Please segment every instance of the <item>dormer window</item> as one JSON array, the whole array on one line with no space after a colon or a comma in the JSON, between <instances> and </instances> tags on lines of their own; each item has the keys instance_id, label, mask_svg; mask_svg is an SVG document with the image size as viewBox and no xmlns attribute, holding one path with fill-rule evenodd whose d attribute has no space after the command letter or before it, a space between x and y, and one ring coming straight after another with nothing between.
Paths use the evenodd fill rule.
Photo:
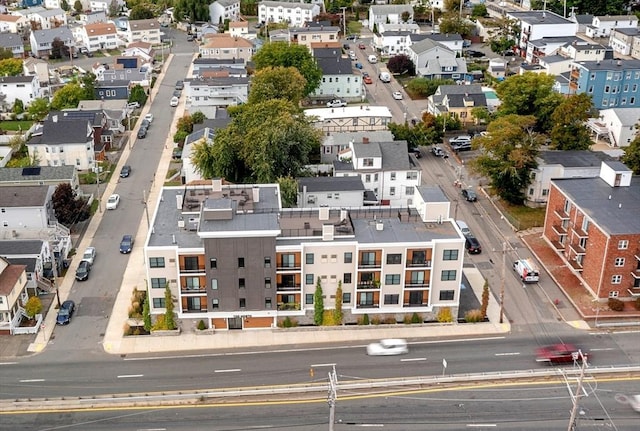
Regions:
<instances>
[{"instance_id":1,"label":"dormer window","mask_svg":"<svg viewBox=\"0 0 640 431\"><path fill-rule=\"evenodd\" d=\"M367 158L363 159L363 166L366 167L373 167L373 158Z\"/></svg>"}]
</instances>

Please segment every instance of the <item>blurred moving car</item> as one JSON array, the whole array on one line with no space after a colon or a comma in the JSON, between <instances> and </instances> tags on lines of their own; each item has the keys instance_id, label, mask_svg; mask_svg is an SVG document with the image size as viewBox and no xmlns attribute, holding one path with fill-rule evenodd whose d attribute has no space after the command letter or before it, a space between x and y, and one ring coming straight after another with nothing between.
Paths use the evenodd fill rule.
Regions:
<instances>
[{"instance_id":1,"label":"blurred moving car","mask_svg":"<svg viewBox=\"0 0 640 431\"><path fill-rule=\"evenodd\" d=\"M408 346L406 340L400 339L383 339L378 342L369 344L367 347L367 354L371 356L388 356L406 354L408 353Z\"/></svg>"},{"instance_id":2,"label":"blurred moving car","mask_svg":"<svg viewBox=\"0 0 640 431\"><path fill-rule=\"evenodd\" d=\"M59 310L57 315L56 322L59 325L64 325L69 324L72 316L75 310L75 304L72 300L68 300L63 302Z\"/></svg>"},{"instance_id":3,"label":"blurred moving car","mask_svg":"<svg viewBox=\"0 0 640 431\"><path fill-rule=\"evenodd\" d=\"M573 344L560 343L542 347L536 350L536 361L551 364L581 362L583 357L588 360L588 355L583 352L580 356L580 350Z\"/></svg>"},{"instance_id":4,"label":"blurred moving car","mask_svg":"<svg viewBox=\"0 0 640 431\"><path fill-rule=\"evenodd\" d=\"M437 146L433 146L431 150L432 154L437 157L444 157L446 154L444 150L441 147Z\"/></svg>"},{"instance_id":5,"label":"blurred moving car","mask_svg":"<svg viewBox=\"0 0 640 431\"><path fill-rule=\"evenodd\" d=\"M117 194L112 194L108 199L106 206L107 211L108 210L113 210L117 209L120 200L120 196Z\"/></svg>"},{"instance_id":6,"label":"blurred moving car","mask_svg":"<svg viewBox=\"0 0 640 431\"><path fill-rule=\"evenodd\" d=\"M129 253L132 251L132 247L134 242L132 235L124 235L121 241L120 246L120 253L125 254Z\"/></svg>"},{"instance_id":7,"label":"blurred moving car","mask_svg":"<svg viewBox=\"0 0 640 431\"><path fill-rule=\"evenodd\" d=\"M82 261L86 261L93 265L97 253L96 252L96 248L94 247L87 247L82 257Z\"/></svg>"},{"instance_id":8,"label":"blurred moving car","mask_svg":"<svg viewBox=\"0 0 640 431\"><path fill-rule=\"evenodd\" d=\"M363 65L360 63L358 62L354 64L355 68L359 69L363 69Z\"/></svg>"},{"instance_id":9,"label":"blurred moving car","mask_svg":"<svg viewBox=\"0 0 640 431\"><path fill-rule=\"evenodd\" d=\"M403 98L403 96L401 92L397 91L394 91L392 95L395 100L402 100Z\"/></svg>"},{"instance_id":10,"label":"blurred moving car","mask_svg":"<svg viewBox=\"0 0 640 431\"><path fill-rule=\"evenodd\" d=\"M477 197L476 192L470 189L463 189L462 192L462 196L469 202L475 202L477 201Z\"/></svg>"},{"instance_id":11,"label":"blurred moving car","mask_svg":"<svg viewBox=\"0 0 640 431\"><path fill-rule=\"evenodd\" d=\"M340 99L334 99L328 102L327 102L326 106L329 108L339 107L343 107L347 106L347 102Z\"/></svg>"},{"instance_id":12,"label":"blurred moving car","mask_svg":"<svg viewBox=\"0 0 640 431\"><path fill-rule=\"evenodd\" d=\"M366 47L365 44L361 43L359 45L358 43L358 48L363 50L367 48Z\"/></svg>"},{"instance_id":13,"label":"blurred moving car","mask_svg":"<svg viewBox=\"0 0 640 431\"><path fill-rule=\"evenodd\" d=\"M84 281L88 279L91 268L91 264L87 261L86 260L82 260L79 264L77 269L75 275L76 280L80 281Z\"/></svg>"}]
</instances>

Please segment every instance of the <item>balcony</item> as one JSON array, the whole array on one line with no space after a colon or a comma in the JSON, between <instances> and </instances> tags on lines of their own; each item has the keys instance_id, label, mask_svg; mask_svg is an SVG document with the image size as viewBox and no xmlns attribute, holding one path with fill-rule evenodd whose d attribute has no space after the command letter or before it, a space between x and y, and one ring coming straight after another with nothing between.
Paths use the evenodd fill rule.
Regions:
<instances>
[{"instance_id":1,"label":"balcony","mask_svg":"<svg viewBox=\"0 0 640 431\"><path fill-rule=\"evenodd\" d=\"M199 266L190 266L186 268L181 267L180 269L180 273L204 273L206 269L206 268L203 264L202 266L198 265Z\"/></svg>"},{"instance_id":2,"label":"balcony","mask_svg":"<svg viewBox=\"0 0 640 431\"><path fill-rule=\"evenodd\" d=\"M403 307L427 307L430 305L427 303L403 303Z\"/></svg>"},{"instance_id":3,"label":"balcony","mask_svg":"<svg viewBox=\"0 0 640 431\"><path fill-rule=\"evenodd\" d=\"M575 68L571 70L570 75L570 79L573 81L577 81L580 76L580 70L577 68Z\"/></svg>"},{"instance_id":4,"label":"balcony","mask_svg":"<svg viewBox=\"0 0 640 431\"><path fill-rule=\"evenodd\" d=\"M559 219L564 220L569 220L569 216L564 210L564 208L559 208L554 210L554 213Z\"/></svg>"},{"instance_id":5,"label":"balcony","mask_svg":"<svg viewBox=\"0 0 640 431\"><path fill-rule=\"evenodd\" d=\"M379 308L379 304L375 303L369 304L362 304L358 303L356 306L357 309L370 309Z\"/></svg>"},{"instance_id":6,"label":"balcony","mask_svg":"<svg viewBox=\"0 0 640 431\"><path fill-rule=\"evenodd\" d=\"M583 268L582 264L576 260L574 259L570 259L569 261L569 265L571 266L573 270L580 272L582 272Z\"/></svg>"},{"instance_id":7,"label":"balcony","mask_svg":"<svg viewBox=\"0 0 640 431\"><path fill-rule=\"evenodd\" d=\"M406 267L431 267L431 263L433 263L429 260L414 260L412 261L407 261Z\"/></svg>"},{"instance_id":8,"label":"balcony","mask_svg":"<svg viewBox=\"0 0 640 431\"><path fill-rule=\"evenodd\" d=\"M425 282L411 281L406 283L405 284L405 288L428 288L430 287L429 283Z\"/></svg>"},{"instance_id":9,"label":"balcony","mask_svg":"<svg viewBox=\"0 0 640 431\"><path fill-rule=\"evenodd\" d=\"M381 261L368 261L366 262L359 262L358 267L360 269L364 269L381 268Z\"/></svg>"},{"instance_id":10,"label":"balcony","mask_svg":"<svg viewBox=\"0 0 640 431\"><path fill-rule=\"evenodd\" d=\"M287 311L300 310L300 303L294 302L292 303L278 303L277 308L278 311Z\"/></svg>"},{"instance_id":11,"label":"balcony","mask_svg":"<svg viewBox=\"0 0 640 431\"><path fill-rule=\"evenodd\" d=\"M567 228L563 227L561 224L553 224L552 227L553 231L557 234L559 235L563 235L567 234Z\"/></svg>"},{"instance_id":12,"label":"balcony","mask_svg":"<svg viewBox=\"0 0 640 431\"><path fill-rule=\"evenodd\" d=\"M376 280L374 281L361 281L357 283L357 288L360 289L380 289L380 281Z\"/></svg>"},{"instance_id":13,"label":"balcony","mask_svg":"<svg viewBox=\"0 0 640 431\"><path fill-rule=\"evenodd\" d=\"M576 255L585 255L586 253L586 252L585 248L584 248L578 244L570 244L570 248L574 253Z\"/></svg>"},{"instance_id":14,"label":"balcony","mask_svg":"<svg viewBox=\"0 0 640 431\"><path fill-rule=\"evenodd\" d=\"M578 229L574 229L574 231L575 235L581 238L588 238L588 233L581 228L576 228Z\"/></svg>"},{"instance_id":15,"label":"balcony","mask_svg":"<svg viewBox=\"0 0 640 431\"><path fill-rule=\"evenodd\" d=\"M206 287L204 286L181 286L181 293L186 294L198 293L202 293L206 292Z\"/></svg>"},{"instance_id":16,"label":"balcony","mask_svg":"<svg viewBox=\"0 0 640 431\"><path fill-rule=\"evenodd\" d=\"M295 284L287 283L278 283L276 286L278 291L293 291L300 290L301 288L301 284L299 283L293 283Z\"/></svg>"},{"instance_id":17,"label":"balcony","mask_svg":"<svg viewBox=\"0 0 640 431\"><path fill-rule=\"evenodd\" d=\"M283 263L278 263L276 267L277 272L278 271L293 271L300 270L301 268L300 263L291 264Z\"/></svg>"},{"instance_id":18,"label":"balcony","mask_svg":"<svg viewBox=\"0 0 640 431\"><path fill-rule=\"evenodd\" d=\"M557 251L561 251L565 250L565 245L559 241L555 240L553 240L551 241L553 246Z\"/></svg>"}]
</instances>

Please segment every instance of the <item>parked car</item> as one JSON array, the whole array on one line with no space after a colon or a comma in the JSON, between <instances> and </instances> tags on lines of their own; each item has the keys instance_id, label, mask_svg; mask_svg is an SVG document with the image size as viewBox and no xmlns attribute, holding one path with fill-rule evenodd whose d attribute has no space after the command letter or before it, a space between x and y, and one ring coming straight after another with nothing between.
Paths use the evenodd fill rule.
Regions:
<instances>
[{"instance_id":1,"label":"parked car","mask_svg":"<svg viewBox=\"0 0 640 431\"><path fill-rule=\"evenodd\" d=\"M561 343L542 347L536 350L536 361L551 364L566 363L581 362L581 358L578 352L579 350L575 345ZM588 359L588 355L583 352L584 359Z\"/></svg>"},{"instance_id":2,"label":"parked car","mask_svg":"<svg viewBox=\"0 0 640 431\"><path fill-rule=\"evenodd\" d=\"M88 279L91 268L91 264L88 261L82 260L79 264L76 271L75 276L76 280L80 281L84 281Z\"/></svg>"},{"instance_id":3,"label":"parked car","mask_svg":"<svg viewBox=\"0 0 640 431\"><path fill-rule=\"evenodd\" d=\"M502 55L506 57L507 56L516 56L516 53L514 51L510 50L506 50L504 51L503 51Z\"/></svg>"},{"instance_id":4,"label":"parked car","mask_svg":"<svg viewBox=\"0 0 640 431\"><path fill-rule=\"evenodd\" d=\"M120 243L120 253L125 254L129 253L132 251L132 247L134 242L132 235L124 235Z\"/></svg>"},{"instance_id":5,"label":"parked car","mask_svg":"<svg viewBox=\"0 0 640 431\"><path fill-rule=\"evenodd\" d=\"M480 254L482 250L481 251L481 246L479 242L476 237L469 233L465 237L465 246L467 250L470 254Z\"/></svg>"},{"instance_id":6,"label":"parked car","mask_svg":"<svg viewBox=\"0 0 640 431\"><path fill-rule=\"evenodd\" d=\"M402 92L396 91L392 93L393 98L396 100L402 100L403 98Z\"/></svg>"},{"instance_id":7,"label":"parked car","mask_svg":"<svg viewBox=\"0 0 640 431\"><path fill-rule=\"evenodd\" d=\"M460 135L449 139L450 144L466 142L470 142L471 140L471 136L469 135Z\"/></svg>"},{"instance_id":8,"label":"parked car","mask_svg":"<svg viewBox=\"0 0 640 431\"><path fill-rule=\"evenodd\" d=\"M352 60L356 60L357 57L356 56L355 52L352 50L350 50L349 53L349 58Z\"/></svg>"},{"instance_id":9,"label":"parked car","mask_svg":"<svg viewBox=\"0 0 640 431\"><path fill-rule=\"evenodd\" d=\"M340 99L334 99L326 103L327 108L343 107L347 106L347 102Z\"/></svg>"},{"instance_id":10,"label":"parked car","mask_svg":"<svg viewBox=\"0 0 640 431\"><path fill-rule=\"evenodd\" d=\"M137 138L142 139L146 138L147 132L148 131L146 127L142 127L142 125L138 130L137 134Z\"/></svg>"},{"instance_id":11,"label":"parked car","mask_svg":"<svg viewBox=\"0 0 640 431\"><path fill-rule=\"evenodd\" d=\"M121 170L120 175L121 178L124 178L129 177L129 176L131 172L131 166L129 165L124 165Z\"/></svg>"},{"instance_id":12,"label":"parked car","mask_svg":"<svg viewBox=\"0 0 640 431\"><path fill-rule=\"evenodd\" d=\"M472 50L467 50L465 53L466 56L476 58L480 58L485 56L484 52Z\"/></svg>"},{"instance_id":13,"label":"parked car","mask_svg":"<svg viewBox=\"0 0 640 431\"><path fill-rule=\"evenodd\" d=\"M456 220L456 223L460 229L463 235L470 235L471 233L470 229L466 223L464 221L460 220Z\"/></svg>"},{"instance_id":14,"label":"parked car","mask_svg":"<svg viewBox=\"0 0 640 431\"><path fill-rule=\"evenodd\" d=\"M93 247L87 247L82 257L82 261L86 261L93 265L96 255L96 249Z\"/></svg>"},{"instance_id":15,"label":"parked car","mask_svg":"<svg viewBox=\"0 0 640 431\"><path fill-rule=\"evenodd\" d=\"M170 106L173 107L177 107L179 103L179 98L175 96L170 100Z\"/></svg>"},{"instance_id":16,"label":"parked car","mask_svg":"<svg viewBox=\"0 0 640 431\"><path fill-rule=\"evenodd\" d=\"M453 150L457 152L462 151L468 151L472 150L472 146L470 141L467 142L453 143L452 142L451 146Z\"/></svg>"},{"instance_id":17,"label":"parked car","mask_svg":"<svg viewBox=\"0 0 640 431\"><path fill-rule=\"evenodd\" d=\"M365 44L361 43L359 45L358 43L358 48L363 50L367 48L366 47Z\"/></svg>"},{"instance_id":18,"label":"parked car","mask_svg":"<svg viewBox=\"0 0 640 431\"><path fill-rule=\"evenodd\" d=\"M476 192L470 189L463 189L462 192L462 196L469 202L475 202L477 201L477 197Z\"/></svg>"},{"instance_id":19,"label":"parked car","mask_svg":"<svg viewBox=\"0 0 640 431\"><path fill-rule=\"evenodd\" d=\"M180 98L182 94L182 91L180 90L174 90L172 96L175 97Z\"/></svg>"},{"instance_id":20,"label":"parked car","mask_svg":"<svg viewBox=\"0 0 640 431\"><path fill-rule=\"evenodd\" d=\"M346 40L351 41L355 41L357 40L359 36L356 34L352 35L350 35L346 37Z\"/></svg>"},{"instance_id":21,"label":"parked car","mask_svg":"<svg viewBox=\"0 0 640 431\"><path fill-rule=\"evenodd\" d=\"M409 153L415 154L414 155L417 159L421 158L421 152L419 148L415 147L410 149L409 148Z\"/></svg>"},{"instance_id":22,"label":"parked car","mask_svg":"<svg viewBox=\"0 0 640 431\"><path fill-rule=\"evenodd\" d=\"M437 146L433 146L431 150L432 154L437 157L444 157L446 154L444 150L441 147Z\"/></svg>"},{"instance_id":23,"label":"parked car","mask_svg":"<svg viewBox=\"0 0 640 431\"><path fill-rule=\"evenodd\" d=\"M175 90L183 90L184 88L184 82L182 80L178 80L175 85Z\"/></svg>"},{"instance_id":24,"label":"parked car","mask_svg":"<svg viewBox=\"0 0 640 431\"><path fill-rule=\"evenodd\" d=\"M150 127L150 123L147 119L143 119L141 122L140 127L148 129Z\"/></svg>"},{"instance_id":25,"label":"parked car","mask_svg":"<svg viewBox=\"0 0 640 431\"><path fill-rule=\"evenodd\" d=\"M72 300L68 300L63 302L57 314L56 323L60 325L65 325L69 324L72 316L75 310L75 304Z\"/></svg>"},{"instance_id":26,"label":"parked car","mask_svg":"<svg viewBox=\"0 0 640 431\"><path fill-rule=\"evenodd\" d=\"M355 68L359 69L363 69L363 65L360 63L358 62L354 64Z\"/></svg>"},{"instance_id":27,"label":"parked car","mask_svg":"<svg viewBox=\"0 0 640 431\"><path fill-rule=\"evenodd\" d=\"M367 354L371 356L386 356L408 354L408 346L406 341L402 339L383 339L378 342L369 344L367 347Z\"/></svg>"},{"instance_id":28,"label":"parked car","mask_svg":"<svg viewBox=\"0 0 640 431\"><path fill-rule=\"evenodd\" d=\"M187 36L187 41L191 42L195 40L195 36L191 34L190 34L188 35Z\"/></svg>"},{"instance_id":29,"label":"parked car","mask_svg":"<svg viewBox=\"0 0 640 431\"><path fill-rule=\"evenodd\" d=\"M463 48L467 48L471 46L472 43L471 40L465 39L463 39Z\"/></svg>"},{"instance_id":30,"label":"parked car","mask_svg":"<svg viewBox=\"0 0 640 431\"><path fill-rule=\"evenodd\" d=\"M350 49L350 45L348 43L344 43L342 46L345 51L348 51Z\"/></svg>"},{"instance_id":31,"label":"parked car","mask_svg":"<svg viewBox=\"0 0 640 431\"><path fill-rule=\"evenodd\" d=\"M147 122L152 123L154 118L154 115L151 113L149 113L145 115L144 120L149 121Z\"/></svg>"},{"instance_id":32,"label":"parked car","mask_svg":"<svg viewBox=\"0 0 640 431\"><path fill-rule=\"evenodd\" d=\"M181 159L182 157L182 149L180 148L175 148L172 153L172 158L176 160Z\"/></svg>"},{"instance_id":33,"label":"parked car","mask_svg":"<svg viewBox=\"0 0 640 431\"><path fill-rule=\"evenodd\" d=\"M366 76L363 78L363 82L366 84L372 84L372 82L373 82L371 77L370 76Z\"/></svg>"},{"instance_id":34,"label":"parked car","mask_svg":"<svg viewBox=\"0 0 640 431\"><path fill-rule=\"evenodd\" d=\"M110 195L107 202L106 207L107 210L113 210L117 209L120 200L120 196L117 194L114 194Z\"/></svg>"}]
</instances>

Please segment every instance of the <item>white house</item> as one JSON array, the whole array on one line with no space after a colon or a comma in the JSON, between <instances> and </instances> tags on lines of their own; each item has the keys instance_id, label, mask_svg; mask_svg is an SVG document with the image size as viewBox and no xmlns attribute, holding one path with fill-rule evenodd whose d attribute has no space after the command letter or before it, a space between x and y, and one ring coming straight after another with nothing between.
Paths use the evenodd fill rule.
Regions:
<instances>
[{"instance_id":1,"label":"white house","mask_svg":"<svg viewBox=\"0 0 640 431\"><path fill-rule=\"evenodd\" d=\"M365 189L362 180L359 176L351 176L333 177L320 176L316 177L303 177L297 178L298 187L297 200L297 208L315 208L323 206L343 208L352 207L360 207L364 206L364 201Z\"/></svg>"},{"instance_id":2,"label":"white house","mask_svg":"<svg viewBox=\"0 0 640 431\"><path fill-rule=\"evenodd\" d=\"M137 42L147 42L156 45L161 43L161 37L160 24L157 19L147 19L143 20L131 20L127 21L127 29L125 33L125 37L128 43Z\"/></svg>"},{"instance_id":3,"label":"white house","mask_svg":"<svg viewBox=\"0 0 640 431\"><path fill-rule=\"evenodd\" d=\"M452 79L456 81L464 79L467 69L467 65L465 59L457 56L453 51L436 41L428 38L412 44L408 49L407 55L413 62L416 68L416 75L433 79Z\"/></svg>"},{"instance_id":4,"label":"white house","mask_svg":"<svg viewBox=\"0 0 640 431\"><path fill-rule=\"evenodd\" d=\"M637 16L630 14L631 15L594 16L591 25L587 26L584 33L590 38L609 37L612 31L626 28L631 29L638 28L638 20Z\"/></svg>"},{"instance_id":5,"label":"white house","mask_svg":"<svg viewBox=\"0 0 640 431\"><path fill-rule=\"evenodd\" d=\"M409 23L413 23L414 13L412 5L401 4L393 5L372 5L369 9L369 17L368 22L369 28L372 32L375 26L377 31L381 24L389 23L392 24Z\"/></svg>"},{"instance_id":6,"label":"white house","mask_svg":"<svg viewBox=\"0 0 640 431\"><path fill-rule=\"evenodd\" d=\"M20 15L0 14L0 33L18 33L27 25L28 21L24 16Z\"/></svg>"},{"instance_id":7,"label":"white house","mask_svg":"<svg viewBox=\"0 0 640 431\"><path fill-rule=\"evenodd\" d=\"M57 221L55 217L51 201L51 197L55 190L55 186L45 185L32 185L30 186L8 186L0 187L0 204L2 224L1 231L6 232L14 230L17 237L30 237L25 231L32 230L30 231L46 229Z\"/></svg>"},{"instance_id":8,"label":"white house","mask_svg":"<svg viewBox=\"0 0 640 431\"><path fill-rule=\"evenodd\" d=\"M35 22L39 30L44 30L56 28L67 25L67 16L65 12L59 8L54 9L46 9L37 11L30 13L27 17L32 23Z\"/></svg>"},{"instance_id":9,"label":"white house","mask_svg":"<svg viewBox=\"0 0 640 431\"><path fill-rule=\"evenodd\" d=\"M262 0L258 6L258 21L261 23L280 23L284 22L289 24L289 26L296 27L302 26L305 22L311 22L321 11L321 7L317 4L312 4L292 2Z\"/></svg>"},{"instance_id":10,"label":"white house","mask_svg":"<svg viewBox=\"0 0 640 431\"><path fill-rule=\"evenodd\" d=\"M529 41L550 37L556 37L575 36L577 32L578 24L549 11L537 11L507 12L507 18L515 20L519 28L520 38L517 42L517 46L520 53L524 53L528 50Z\"/></svg>"},{"instance_id":11,"label":"white house","mask_svg":"<svg viewBox=\"0 0 640 431\"><path fill-rule=\"evenodd\" d=\"M215 131L207 126L188 135L185 139L181 158L183 163L181 175L185 184L188 184L194 181L203 180L202 176L196 168L191 159L193 148L194 150L194 145L204 142L208 144L212 144L214 139Z\"/></svg>"},{"instance_id":12,"label":"white house","mask_svg":"<svg viewBox=\"0 0 640 431\"><path fill-rule=\"evenodd\" d=\"M612 29L609 39L609 45L616 53L627 56L631 55L635 58L639 58L638 53L638 46L640 46L640 29L636 28L622 28L618 29ZM634 44L636 48L634 51Z\"/></svg>"},{"instance_id":13,"label":"white house","mask_svg":"<svg viewBox=\"0 0 640 431\"><path fill-rule=\"evenodd\" d=\"M88 24L83 27L82 36L82 43L89 52L94 52L100 50L117 49L119 41L116 28L113 23L96 23L92 24Z\"/></svg>"},{"instance_id":14,"label":"white house","mask_svg":"<svg viewBox=\"0 0 640 431\"><path fill-rule=\"evenodd\" d=\"M31 158L37 161L40 166L50 166L73 165L79 170L94 169L94 148L93 129L88 120L78 119L59 121L57 115L53 115L51 119L43 121L42 126L33 133L31 138L27 143L28 153Z\"/></svg>"},{"instance_id":15,"label":"white house","mask_svg":"<svg viewBox=\"0 0 640 431\"><path fill-rule=\"evenodd\" d=\"M209 5L210 22L215 25L223 24L225 20L236 21L240 18L240 0L216 0Z\"/></svg>"},{"instance_id":16,"label":"white house","mask_svg":"<svg viewBox=\"0 0 640 431\"><path fill-rule=\"evenodd\" d=\"M370 142L388 142L393 140L393 134L388 130L380 130L378 131L352 132L331 133L324 136L321 146L321 163L325 164L333 162L343 150L348 149L351 142L362 142L363 138L367 138Z\"/></svg>"},{"instance_id":17,"label":"white house","mask_svg":"<svg viewBox=\"0 0 640 431\"><path fill-rule=\"evenodd\" d=\"M211 113L215 113L215 108L220 107L235 106L246 102L248 97L249 79L246 77L227 77L201 78L192 78L184 80L184 92L186 96L186 110L190 112L202 111L207 117L212 118Z\"/></svg>"},{"instance_id":18,"label":"white house","mask_svg":"<svg viewBox=\"0 0 640 431\"><path fill-rule=\"evenodd\" d=\"M51 291L53 286L46 277L55 276L52 264L55 258L51 251L48 240L40 239L21 239L0 240L0 259L6 259L13 265L25 265L27 283L25 287L31 295L37 294L41 291ZM0 316L0 323L2 319Z\"/></svg>"},{"instance_id":19,"label":"white house","mask_svg":"<svg viewBox=\"0 0 640 431\"><path fill-rule=\"evenodd\" d=\"M373 40L373 44L376 50L380 51L382 56L389 57L395 56L401 54L407 54L411 41L410 37L411 33L406 31L385 31L384 33L374 34Z\"/></svg>"},{"instance_id":20,"label":"white house","mask_svg":"<svg viewBox=\"0 0 640 431\"><path fill-rule=\"evenodd\" d=\"M595 138L607 137L611 145L618 147L627 147L638 135L637 123L640 116L640 108L612 108L608 109L603 109L599 111L599 118L589 119L587 124L597 137Z\"/></svg>"},{"instance_id":21,"label":"white house","mask_svg":"<svg viewBox=\"0 0 640 431\"><path fill-rule=\"evenodd\" d=\"M1 108L7 109L12 107L16 100L21 100L25 106L28 106L32 101L40 96L40 86L37 75L32 76L10 76L0 77L0 92L5 96L3 102L4 106Z\"/></svg>"},{"instance_id":22,"label":"white house","mask_svg":"<svg viewBox=\"0 0 640 431\"><path fill-rule=\"evenodd\" d=\"M27 278L25 265L11 265L8 260L0 257L0 333L5 335L14 334L15 329L19 326L22 319L26 317L26 313L23 308L28 300L28 295L26 291ZM40 314L39 321L41 322L42 318Z\"/></svg>"},{"instance_id":23,"label":"white house","mask_svg":"<svg viewBox=\"0 0 640 431\"><path fill-rule=\"evenodd\" d=\"M43 96L43 92L47 92L48 90L50 76L49 73L49 63L43 60L31 57L28 57L23 62L23 75L28 76L36 76L40 87L41 87L39 92L41 96Z\"/></svg>"},{"instance_id":24,"label":"white house","mask_svg":"<svg viewBox=\"0 0 640 431\"><path fill-rule=\"evenodd\" d=\"M355 72L350 59L341 57L341 49L324 48L314 50L314 55L317 63L323 74L320 86L314 91L314 95L319 96L331 96L344 99L360 101L363 95L363 85L361 75ZM326 51L327 55L320 53Z\"/></svg>"},{"instance_id":25,"label":"white house","mask_svg":"<svg viewBox=\"0 0 640 431\"><path fill-rule=\"evenodd\" d=\"M136 57L140 59L145 63L152 63L155 55L155 51L150 43L144 42L135 42L128 45L122 52L122 56L129 57Z\"/></svg>"},{"instance_id":26,"label":"white house","mask_svg":"<svg viewBox=\"0 0 640 431\"><path fill-rule=\"evenodd\" d=\"M97 10L95 11L91 11L79 14L78 16L80 17L79 22L83 25L109 21L108 12L103 10Z\"/></svg>"},{"instance_id":27,"label":"white house","mask_svg":"<svg viewBox=\"0 0 640 431\"><path fill-rule=\"evenodd\" d=\"M109 11L109 8L113 0L89 0L89 7L91 11ZM119 10L125 5L125 0L115 0L117 2Z\"/></svg>"}]
</instances>

